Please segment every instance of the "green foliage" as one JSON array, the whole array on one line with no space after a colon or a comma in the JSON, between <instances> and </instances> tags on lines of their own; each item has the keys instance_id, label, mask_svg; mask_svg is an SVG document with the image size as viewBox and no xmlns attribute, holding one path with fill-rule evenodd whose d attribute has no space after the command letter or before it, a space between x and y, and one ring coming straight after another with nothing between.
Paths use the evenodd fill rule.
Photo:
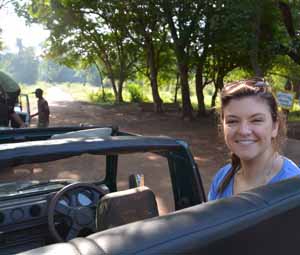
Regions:
<instances>
[{"instance_id":1,"label":"green foliage","mask_svg":"<svg viewBox=\"0 0 300 255\"><path fill-rule=\"evenodd\" d=\"M274 66L269 71L269 75L270 79L274 85L274 87L278 89L282 89L287 80L288 79L292 81L293 82L298 82L300 79L300 74L299 76L300 70L300 65L297 64L287 56L277 56L274 60Z\"/></svg>"},{"instance_id":2,"label":"green foliage","mask_svg":"<svg viewBox=\"0 0 300 255\"><path fill-rule=\"evenodd\" d=\"M295 100L293 106L292 110L289 112L288 117L288 121L299 122L300 122L300 109L299 100Z\"/></svg>"},{"instance_id":3,"label":"green foliage","mask_svg":"<svg viewBox=\"0 0 300 255\"><path fill-rule=\"evenodd\" d=\"M88 96L89 100L94 103L113 103L115 100L113 93L107 89L102 90L102 89L97 90L99 91L89 93Z\"/></svg>"},{"instance_id":4,"label":"green foliage","mask_svg":"<svg viewBox=\"0 0 300 255\"><path fill-rule=\"evenodd\" d=\"M76 79L71 82L87 82L95 84L101 83L97 77L107 77L116 94L116 99L122 101L117 92L122 91L122 84L131 79L136 83L140 82L143 86L136 85L123 91L130 101L152 100L152 92L149 85L149 77L158 79L159 94L164 102L170 102L174 101L176 79L178 74L178 67L186 66L183 70L187 69L188 74L181 77L181 81L186 81L187 76L190 84L178 91L178 100L184 93L183 102L188 105L188 95L193 104L197 104L193 78L198 70L202 70L203 80L208 81L213 80L220 86L225 82L248 77L254 74L255 66L268 75L268 80L277 87L284 83L285 79L293 77L298 80L299 68L288 61L285 57L275 58L276 49L282 47L300 52L300 40L294 40L288 35L278 8L277 2L272 0L248 0L240 1L218 0L196 1L192 0L180 1L156 1L130 0L126 1L104 0L95 1L85 0L78 1L62 0L49 1L37 0L33 1L18 1L19 13L26 17L28 21L43 24L51 33L46 45L47 57L55 58L61 63L74 68L87 68L94 64L99 75L94 71L89 74L80 74L81 81ZM65 81L64 77L74 73L70 70L49 65L44 66L45 81L55 79L61 82ZM295 29L299 32L299 1L290 1L284 0L291 8ZM94 101L101 100L106 93L95 91L86 86L84 92L86 98ZM214 87L206 86L205 95L205 105L210 105L210 99L214 91ZM76 86L72 84L65 86L72 91ZM195 69L200 62L203 68ZM137 70L142 74L142 78L138 77ZM282 76L275 76L271 73L276 73ZM23 50L22 46L19 41L19 48ZM281 54L288 54L282 50ZM300 33L296 33L297 39Z\"/></svg>"},{"instance_id":5,"label":"green foliage","mask_svg":"<svg viewBox=\"0 0 300 255\"><path fill-rule=\"evenodd\" d=\"M84 85L81 83L74 83L66 82L64 83L60 83L58 86L67 93L71 94L74 99L74 100L83 101L89 101L88 94L95 90L99 89L88 84Z\"/></svg>"},{"instance_id":6,"label":"green foliage","mask_svg":"<svg viewBox=\"0 0 300 255\"><path fill-rule=\"evenodd\" d=\"M227 75L224 80L225 83L234 81L244 79L246 79L252 76L252 74L250 74L247 70L240 68L236 68L234 69L229 73Z\"/></svg>"},{"instance_id":7,"label":"green foliage","mask_svg":"<svg viewBox=\"0 0 300 255\"><path fill-rule=\"evenodd\" d=\"M122 1L90 1L86 0L78 1L70 1L58 0L50 3L49 5L48 1L33 1L22 6L28 14L35 18L35 21L44 25L50 30L50 34L47 44L47 56L58 61L70 67L101 65L101 72L110 78L116 94L116 99L122 101L122 96L119 92L121 92L123 83L132 73L133 65L136 61L136 56L139 51L139 47L130 40L127 35L127 18Z\"/></svg>"},{"instance_id":8,"label":"green foliage","mask_svg":"<svg viewBox=\"0 0 300 255\"><path fill-rule=\"evenodd\" d=\"M133 83L131 83L126 86L128 87L126 87L130 95L130 102L136 102L134 103L143 102L143 95L142 90L140 85Z\"/></svg>"},{"instance_id":9,"label":"green foliage","mask_svg":"<svg viewBox=\"0 0 300 255\"><path fill-rule=\"evenodd\" d=\"M1 56L1 65L2 69L8 73L18 82L28 84L33 84L37 82L38 78L38 73L39 61L32 47L20 47L18 54L7 53ZM21 44L21 41L18 42Z\"/></svg>"},{"instance_id":10,"label":"green foliage","mask_svg":"<svg viewBox=\"0 0 300 255\"><path fill-rule=\"evenodd\" d=\"M212 83L211 83L207 85L204 90L204 95L206 96L210 96L211 97L214 93L215 88L214 87Z\"/></svg>"}]
</instances>

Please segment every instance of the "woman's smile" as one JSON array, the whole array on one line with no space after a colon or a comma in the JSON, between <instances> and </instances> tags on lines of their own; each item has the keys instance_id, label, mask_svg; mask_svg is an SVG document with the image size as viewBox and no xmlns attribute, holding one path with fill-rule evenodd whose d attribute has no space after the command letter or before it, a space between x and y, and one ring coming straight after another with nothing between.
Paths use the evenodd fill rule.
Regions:
<instances>
[{"instance_id":1,"label":"woman's smile","mask_svg":"<svg viewBox=\"0 0 300 255\"><path fill-rule=\"evenodd\" d=\"M242 140L237 140L235 141L236 143L244 145L248 145L256 143L256 140L252 140L246 139L247 140L244 139L240 139Z\"/></svg>"}]
</instances>

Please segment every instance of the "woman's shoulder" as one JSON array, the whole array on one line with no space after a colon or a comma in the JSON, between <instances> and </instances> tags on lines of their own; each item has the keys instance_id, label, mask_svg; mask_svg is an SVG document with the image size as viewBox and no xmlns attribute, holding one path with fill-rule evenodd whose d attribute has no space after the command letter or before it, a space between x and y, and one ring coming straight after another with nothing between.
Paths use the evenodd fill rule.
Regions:
<instances>
[{"instance_id":1,"label":"woman's shoulder","mask_svg":"<svg viewBox=\"0 0 300 255\"><path fill-rule=\"evenodd\" d=\"M214 182L219 184L224 178L230 170L232 165L229 163L225 165L218 170L214 178Z\"/></svg>"},{"instance_id":2,"label":"woman's shoulder","mask_svg":"<svg viewBox=\"0 0 300 255\"><path fill-rule=\"evenodd\" d=\"M290 159L286 157L283 157L284 159L283 169L285 170L292 171L298 173L300 173L300 169L296 164L295 162Z\"/></svg>"},{"instance_id":3,"label":"woman's shoulder","mask_svg":"<svg viewBox=\"0 0 300 255\"><path fill-rule=\"evenodd\" d=\"M284 158L284 162L282 167L279 173L275 179L284 179L292 177L298 175L300 175L300 168L290 159L286 157L282 157Z\"/></svg>"},{"instance_id":4,"label":"woman's shoulder","mask_svg":"<svg viewBox=\"0 0 300 255\"><path fill-rule=\"evenodd\" d=\"M231 164L227 164L219 169L214 177L212 182L210 188L208 195L208 200L214 200L221 197L221 194L218 194L218 188L224 178L230 170L231 168Z\"/></svg>"}]
</instances>

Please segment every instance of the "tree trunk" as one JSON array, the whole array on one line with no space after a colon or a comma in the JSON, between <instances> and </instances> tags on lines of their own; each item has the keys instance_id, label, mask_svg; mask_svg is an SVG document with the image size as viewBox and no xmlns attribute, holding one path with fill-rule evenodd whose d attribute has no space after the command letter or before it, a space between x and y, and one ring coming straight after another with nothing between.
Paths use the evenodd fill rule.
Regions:
<instances>
[{"instance_id":1,"label":"tree trunk","mask_svg":"<svg viewBox=\"0 0 300 255\"><path fill-rule=\"evenodd\" d=\"M204 100L203 88L204 90L203 83L203 77L202 73L203 71L203 67L202 63L200 63L197 65L195 81L196 93L198 104L198 111L197 115L200 117L206 116L206 110Z\"/></svg>"},{"instance_id":2,"label":"tree trunk","mask_svg":"<svg viewBox=\"0 0 300 255\"><path fill-rule=\"evenodd\" d=\"M288 33L291 40L293 41L296 39L296 41L298 41L296 38L295 27L294 28L293 19L291 8L288 3L286 3L283 1L279 1L278 6L280 10L283 21L286 29ZM283 45L280 45L282 49L296 64L300 65L300 54L299 49L298 47L294 47L290 48Z\"/></svg>"},{"instance_id":3,"label":"tree trunk","mask_svg":"<svg viewBox=\"0 0 300 255\"><path fill-rule=\"evenodd\" d=\"M223 80L225 75L223 73L219 72L218 71L217 78L215 85L215 90L213 96L212 95L211 107L215 107L216 103L216 99L218 91L219 91L223 88L224 84L224 80Z\"/></svg>"},{"instance_id":4,"label":"tree trunk","mask_svg":"<svg viewBox=\"0 0 300 255\"><path fill-rule=\"evenodd\" d=\"M115 98L115 102L118 102L118 92L114 77L109 77L112 84L114 94Z\"/></svg>"},{"instance_id":5,"label":"tree trunk","mask_svg":"<svg viewBox=\"0 0 300 255\"><path fill-rule=\"evenodd\" d=\"M179 62L179 68L181 85L182 97L182 116L184 119L187 118L190 120L194 119L193 118L192 107L190 99L190 95L188 79L188 65L182 61L183 62Z\"/></svg>"},{"instance_id":6,"label":"tree trunk","mask_svg":"<svg viewBox=\"0 0 300 255\"><path fill-rule=\"evenodd\" d=\"M177 103L177 98L179 87L179 74L177 71L176 80L175 90L174 99L174 103Z\"/></svg>"},{"instance_id":7,"label":"tree trunk","mask_svg":"<svg viewBox=\"0 0 300 255\"><path fill-rule=\"evenodd\" d=\"M102 84L102 98L103 102L106 102L107 98L106 100L106 95L103 83Z\"/></svg>"},{"instance_id":8,"label":"tree trunk","mask_svg":"<svg viewBox=\"0 0 300 255\"><path fill-rule=\"evenodd\" d=\"M188 79L188 74L189 70L188 65L190 57L187 49L190 44L190 42L187 36L182 36L180 29L176 28L173 18L172 9L173 7L170 1L162 1L162 6L165 17L169 26L172 38L174 42L176 56L178 69L180 74L181 89L182 97L182 117L187 118L191 120L193 119L192 105L191 105L189 88Z\"/></svg>"},{"instance_id":9,"label":"tree trunk","mask_svg":"<svg viewBox=\"0 0 300 255\"><path fill-rule=\"evenodd\" d=\"M111 82L115 98L115 102L118 102L118 90L116 85L115 78L113 71L108 61L107 61L105 62L104 62L108 75L109 78Z\"/></svg>"},{"instance_id":10,"label":"tree trunk","mask_svg":"<svg viewBox=\"0 0 300 255\"><path fill-rule=\"evenodd\" d=\"M155 106L155 112L160 113L162 113L163 112L162 105L163 102L159 95L157 87L157 80L153 81L151 78L151 84L153 99Z\"/></svg>"},{"instance_id":11,"label":"tree trunk","mask_svg":"<svg viewBox=\"0 0 300 255\"><path fill-rule=\"evenodd\" d=\"M102 78L102 74L101 70L96 61L94 63L98 72L99 76L101 81L100 84L102 88L102 98L103 102L106 102L106 96L103 82Z\"/></svg>"},{"instance_id":12,"label":"tree trunk","mask_svg":"<svg viewBox=\"0 0 300 255\"><path fill-rule=\"evenodd\" d=\"M211 108L214 108L216 104L216 99L217 95L219 88L218 90L217 84L214 84L215 90L212 96L211 101Z\"/></svg>"},{"instance_id":13,"label":"tree trunk","mask_svg":"<svg viewBox=\"0 0 300 255\"><path fill-rule=\"evenodd\" d=\"M118 90L117 99L117 103L122 103L124 102L122 94L123 89L123 85L124 81L125 80L121 79L118 81Z\"/></svg>"},{"instance_id":14,"label":"tree trunk","mask_svg":"<svg viewBox=\"0 0 300 255\"><path fill-rule=\"evenodd\" d=\"M157 78L158 71L157 68L157 64L155 60L155 55L153 43L149 42L147 44L147 55L150 72L150 81L152 92L153 99L155 107L155 111L158 113L160 113L163 111L162 106L162 102L163 102L159 94Z\"/></svg>"},{"instance_id":15,"label":"tree trunk","mask_svg":"<svg viewBox=\"0 0 300 255\"><path fill-rule=\"evenodd\" d=\"M118 80L118 92L117 103L122 103L124 102L122 93L123 91L123 86L124 82L126 79L126 65L123 58L120 61L120 67L118 75L119 79Z\"/></svg>"},{"instance_id":16,"label":"tree trunk","mask_svg":"<svg viewBox=\"0 0 300 255\"><path fill-rule=\"evenodd\" d=\"M263 72L259 65L258 60L258 52L255 50L251 50L250 53L250 61L253 71L255 75L255 76L259 77L263 77Z\"/></svg>"},{"instance_id":17,"label":"tree trunk","mask_svg":"<svg viewBox=\"0 0 300 255\"><path fill-rule=\"evenodd\" d=\"M255 19L253 25L253 38L251 44L252 44L251 47L249 55L250 55L250 62L252 66L255 76L259 77L263 77L263 72L259 64L259 58L258 60L259 52L259 41L261 30L260 28L261 24L261 19L262 11L261 6L257 6L257 10Z\"/></svg>"}]
</instances>

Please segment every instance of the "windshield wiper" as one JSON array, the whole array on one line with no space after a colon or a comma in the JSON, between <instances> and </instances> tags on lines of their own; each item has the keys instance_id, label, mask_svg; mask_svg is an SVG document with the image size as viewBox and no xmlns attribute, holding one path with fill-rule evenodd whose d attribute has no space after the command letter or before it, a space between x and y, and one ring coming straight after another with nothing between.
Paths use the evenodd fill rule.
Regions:
<instances>
[{"instance_id":1,"label":"windshield wiper","mask_svg":"<svg viewBox=\"0 0 300 255\"><path fill-rule=\"evenodd\" d=\"M27 186L21 187L16 189L17 191L18 192L33 189L45 186L54 185L58 185L58 184L62 185L66 185L70 184L74 182L74 180L50 180L48 181L41 181L33 183L28 184Z\"/></svg>"}]
</instances>

